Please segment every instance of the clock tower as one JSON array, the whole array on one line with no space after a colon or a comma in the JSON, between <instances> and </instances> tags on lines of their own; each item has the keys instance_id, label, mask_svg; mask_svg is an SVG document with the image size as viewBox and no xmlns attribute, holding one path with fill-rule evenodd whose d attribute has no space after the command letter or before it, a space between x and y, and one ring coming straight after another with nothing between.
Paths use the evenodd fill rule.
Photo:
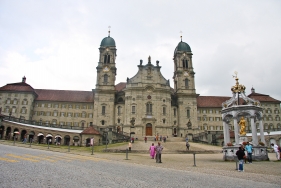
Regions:
<instances>
[{"instance_id":1,"label":"clock tower","mask_svg":"<svg viewBox=\"0 0 281 188\"><path fill-rule=\"evenodd\" d=\"M110 30L107 38L106 36L101 42L99 50L100 52L98 66L96 67L97 71L96 89L94 91L94 115L93 122L101 132L105 128L111 128L114 124L114 111L115 89L115 84L116 72L117 70L115 60L117 55L116 53L117 49L116 48L115 41L110 35Z\"/></svg>"},{"instance_id":2,"label":"clock tower","mask_svg":"<svg viewBox=\"0 0 281 188\"><path fill-rule=\"evenodd\" d=\"M197 99L196 101L197 96L195 88L195 82L194 77L195 73L193 69L192 56L193 55L190 47L187 43L183 42L181 36L181 40L178 44L174 52L174 77L173 75L175 95L177 99L178 111L177 117L178 117L177 125L179 134L185 135L191 132L192 128L197 127Z\"/></svg>"}]
</instances>

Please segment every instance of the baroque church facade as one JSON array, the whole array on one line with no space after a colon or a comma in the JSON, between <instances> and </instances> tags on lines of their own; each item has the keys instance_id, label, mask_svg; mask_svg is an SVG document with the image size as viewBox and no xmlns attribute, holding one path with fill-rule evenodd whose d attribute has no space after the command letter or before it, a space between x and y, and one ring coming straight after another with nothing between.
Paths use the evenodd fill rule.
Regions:
<instances>
[{"instance_id":1,"label":"baroque church facade","mask_svg":"<svg viewBox=\"0 0 281 188\"><path fill-rule=\"evenodd\" d=\"M164 135L182 137L190 136L191 138L204 139L204 134L200 133L213 132L215 134L223 132L223 126L221 114L222 104L231 97L213 96L201 96L196 93L195 80L195 75L192 58L192 52L190 47L187 43L180 41L174 51L173 57L174 64L173 87L168 79L164 78L161 72L161 67L158 60L154 64L149 56L147 61L140 60L138 67L138 72L131 78L127 78L126 82L115 83L117 72L117 65L116 60L117 50L115 40L109 36L104 38L101 42L99 50L99 61L96 68L97 72L96 87L93 91L56 90L46 89L35 89L26 82L25 76L21 82L8 84L0 88L0 103L1 113L6 116L11 116L33 122L42 126L46 126L59 127L83 130L90 126L92 126L99 131L103 131L107 129L112 132L123 133L134 133L136 137L141 138L145 136ZM256 93L252 87L252 92L249 97L260 101L263 109L264 130L281 130L280 111L280 101L273 98L268 95ZM250 126L247 126L247 130L250 131Z\"/></svg>"}]
</instances>

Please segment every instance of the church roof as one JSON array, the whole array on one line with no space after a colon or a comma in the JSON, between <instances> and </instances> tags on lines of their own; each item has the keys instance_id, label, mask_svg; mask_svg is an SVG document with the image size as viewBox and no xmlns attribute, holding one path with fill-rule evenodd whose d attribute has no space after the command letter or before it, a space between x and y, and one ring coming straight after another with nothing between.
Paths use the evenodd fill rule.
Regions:
<instances>
[{"instance_id":1,"label":"church roof","mask_svg":"<svg viewBox=\"0 0 281 188\"><path fill-rule=\"evenodd\" d=\"M116 86L115 84L115 89L117 92L121 91L126 88L126 82L122 82L118 83Z\"/></svg>"},{"instance_id":2,"label":"church roof","mask_svg":"<svg viewBox=\"0 0 281 188\"><path fill-rule=\"evenodd\" d=\"M18 92L16 91L21 92L34 92L34 89L28 84L24 82L17 82L19 83L14 83L6 84L5 86L1 87L0 86L0 91L9 91Z\"/></svg>"},{"instance_id":3,"label":"church roof","mask_svg":"<svg viewBox=\"0 0 281 188\"><path fill-rule=\"evenodd\" d=\"M81 91L63 90L53 90L41 89L37 89L35 90L38 95L38 98L35 100L44 101L51 101L70 102L94 102L94 93L91 91Z\"/></svg>"},{"instance_id":4,"label":"church roof","mask_svg":"<svg viewBox=\"0 0 281 188\"><path fill-rule=\"evenodd\" d=\"M228 97L214 96L198 96L197 99L197 107L216 107L220 108L222 107L222 103L225 102L225 101L230 99L232 97Z\"/></svg>"},{"instance_id":5,"label":"church roof","mask_svg":"<svg viewBox=\"0 0 281 188\"><path fill-rule=\"evenodd\" d=\"M257 93L254 92L249 95L247 96L253 99L257 100L261 102L275 102L280 103L281 101L275 99L269 96L269 95Z\"/></svg>"},{"instance_id":6,"label":"church roof","mask_svg":"<svg viewBox=\"0 0 281 188\"><path fill-rule=\"evenodd\" d=\"M112 37L108 36L109 37L105 37L102 41L100 46L103 47L115 47L116 45L115 46L115 41Z\"/></svg>"},{"instance_id":7,"label":"church roof","mask_svg":"<svg viewBox=\"0 0 281 188\"><path fill-rule=\"evenodd\" d=\"M100 135L100 132L95 129L91 126L87 128L82 131L81 134L96 135Z\"/></svg>"}]
</instances>

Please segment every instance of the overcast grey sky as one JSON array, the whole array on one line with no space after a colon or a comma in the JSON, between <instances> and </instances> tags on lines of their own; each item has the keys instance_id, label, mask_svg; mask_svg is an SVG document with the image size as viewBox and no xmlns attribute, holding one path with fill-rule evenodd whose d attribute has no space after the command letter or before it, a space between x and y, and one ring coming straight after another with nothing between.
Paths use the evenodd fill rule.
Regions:
<instances>
[{"instance_id":1,"label":"overcast grey sky","mask_svg":"<svg viewBox=\"0 0 281 188\"><path fill-rule=\"evenodd\" d=\"M108 26L111 26L111 35L115 40L117 48L117 76L116 83L125 82L127 77L131 78L137 73L139 60L143 58L145 65L150 54L153 65L159 59L163 76L169 80L173 88L173 53L180 39L180 31L183 31L183 41L190 45L193 55L193 65L195 73L196 93L205 96L231 96L231 87L236 83L232 76L237 70L240 83L246 86L246 93L250 94L251 86L259 93L267 94L281 101L280 73L281 67L281 0L227 0L197 1L179 0L175 1L155 0L133 0L127 1L119 0L89 1L53 0L30 1L12 0L0 0L0 87L9 83L20 82L23 76L27 76L27 83L36 89L83 90L91 90L95 88L96 80L96 68L98 60L100 43L102 39L108 35Z\"/></svg>"}]
</instances>

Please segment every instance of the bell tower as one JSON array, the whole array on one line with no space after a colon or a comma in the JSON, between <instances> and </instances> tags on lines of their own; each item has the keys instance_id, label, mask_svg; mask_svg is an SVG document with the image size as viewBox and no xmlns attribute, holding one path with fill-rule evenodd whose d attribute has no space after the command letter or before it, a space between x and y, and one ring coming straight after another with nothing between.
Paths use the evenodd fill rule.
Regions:
<instances>
[{"instance_id":1,"label":"bell tower","mask_svg":"<svg viewBox=\"0 0 281 188\"><path fill-rule=\"evenodd\" d=\"M177 99L177 105L178 103L177 109L178 113L177 114L177 121L176 125L178 130L178 135L186 135L192 132L192 128L193 129L198 126L197 121L197 96L195 86L195 81L194 77L195 73L193 69L192 54L193 56L190 46L186 43L182 41L182 35L181 40L178 44L174 52L174 77L173 75L174 83L175 96Z\"/></svg>"},{"instance_id":2,"label":"bell tower","mask_svg":"<svg viewBox=\"0 0 281 188\"><path fill-rule=\"evenodd\" d=\"M110 29L108 32L108 37L105 37L102 41L99 49L100 53L98 65L96 68L97 70L97 75L96 88L97 90L101 89L104 90L114 90L115 86L115 80L117 72L115 61L117 54L116 55L117 48L116 50L115 40L111 37L110 36Z\"/></svg>"},{"instance_id":3,"label":"bell tower","mask_svg":"<svg viewBox=\"0 0 281 188\"><path fill-rule=\"evenodd\" d=\"M105 37L101 42L99 50L100 53L99 58L98 66L96 67L97 71L96 87L94 91L94 112L93 123L97 126L98 130L102 131L106 128L113 128L114 124L114 119L115 109L114 105L115 97L115 84L116 72L117 70L115 61L117 56L116 51L117 51L115 41L110 35L110 29L108 32L108 37Z\"/></svg>"},{"instance_id":4,"label":"bell tower","mask_svg":"<svg viewBox=\"0 0 281 188\"><path fill-rule=\"evenodd\" d=\"M195 85L194 76L195 72L193 71L192 54L190 46L186 43L182 41L182 37L181 35L181 40L176 48L174 52L174 59L173 57L174 63L174 78L173 76L174 82L174 89L178 92L176 93L187 94L194 94L196 93L195 89Z\"/></svg>"}]
</instances>

